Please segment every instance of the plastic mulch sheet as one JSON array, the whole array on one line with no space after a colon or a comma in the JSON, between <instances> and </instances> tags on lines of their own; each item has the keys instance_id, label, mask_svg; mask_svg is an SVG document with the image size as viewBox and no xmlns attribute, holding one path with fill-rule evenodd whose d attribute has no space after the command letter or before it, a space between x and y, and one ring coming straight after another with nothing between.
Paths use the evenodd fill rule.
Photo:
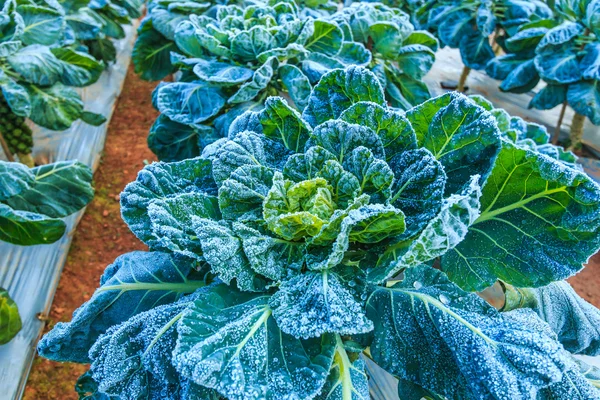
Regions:
<instances>
[{"instance_id":1,"label":"plastic mulch sheet","mask_svg":"<svg viewBox=\"0 0 600 400\"><path fill-rule=\"evenodd\" d=\"M70 246L75 228L83 214L83 210L66 219L67 233L63 238L54 244L23 247L0 242L0 287L6 288L18 306L23 323L23 328L11 342L0 347L0 400L19 399L22 395L35 352L35 347L44 326L42 319L48 314ZM108 128L108 122L99 127L94 127L77 121L67 131L57 132L34 127L34 159L50 162L76 159L90 166L94 170L98 167ZM118 60L107 69L96 83L80 91L87 110L105 115L110 120L116 102L122 88L127 71L135 38L135 26L125 26L127 36L116 43ZM1 149L0 158L5 159Z\"/></svg>"}]
</instances>

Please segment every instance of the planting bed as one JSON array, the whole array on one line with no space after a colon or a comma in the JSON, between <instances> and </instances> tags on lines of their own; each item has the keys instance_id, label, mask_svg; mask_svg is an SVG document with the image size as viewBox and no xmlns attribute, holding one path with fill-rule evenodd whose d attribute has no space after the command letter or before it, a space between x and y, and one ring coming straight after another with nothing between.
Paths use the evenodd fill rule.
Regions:
<instances>
[{"instance_id":1,"label":"planting bed","mask_svg":"<svg viewBox=\"0 0 600 400\"><path fill-rule=\"evenodd\" d=\"M122 41L117 64L101 75L103 64L83 51L111 57L108 37L123 37L121 26L140 16L138 0L92 1L64 24L61 4L43 10L8 1L2 11L5 20L15 20L14 42L0 41L0 144L10 161L13 155L24 164L0 162L0 255L0 323L0 399L160 400L474 400L600 400L600 225L600 0L557 0L553 6L541 0L444 1L236 0L192 1L150 0L134 41L131 29ZM30 31L38 26L30 13L57 27L55 45L39 47ZM31 122L63 133L37 132L33 153L27 125ZM67 86L79 86L84 103ZM82 163L54 163L78 158Z\"/></svg>"}]
</instances>

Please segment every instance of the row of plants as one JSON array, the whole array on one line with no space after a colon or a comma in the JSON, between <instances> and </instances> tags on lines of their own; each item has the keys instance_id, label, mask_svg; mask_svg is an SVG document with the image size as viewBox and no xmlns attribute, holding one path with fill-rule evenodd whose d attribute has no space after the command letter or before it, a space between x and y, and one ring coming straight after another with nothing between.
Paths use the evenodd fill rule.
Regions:
<instances>
[{"instance_id":1,"label":"row of plants","mask_svg":"<svg viewBox=\"0 0 600 400\"><path fill-rule=\"evenodd\" d=\"M223 5L151 2L133 53L137 72L147 79L161 79L174 73L175 81L158 84L152 102L161 113L150 132L149 145L163 161L146 166L120 196L123 220L150 251L125 253L108 266L94 295L75 312L71 322L58 324L39 342L38 353L51 360L91 364L75 386L81 398L160 399L369 399L366 357L399 379L398 392L401 399L600 399L600 371L574 359L573 354L600 355L600 311L579 297L564 279L576 274L600 247L600 187L581 170L574 154L550 143L546 129L496 108L483 97L451 93L431 99L421 79L431 66L439 42L430 32L415 30L407 13L383 3L354 3L340 9L326 1L264 1ZM492 285L501 286L505 301L497 309L481 298Z\"/></svg>"},{"instance_id":2,"label":"row of plants","mask_svg":"<svg viewBox=\"0 0 600 400\"><path fill-rule=\"evenodd\" d=\"M92 172L90 168L76 161L67 161L35 166L32 156L34 125L56 131L68 129L77 119L96 127L107 121L104 116L84 110L84 103L76 89L89 86L97 81L102 73L116 58L115 40L126 37L123 25L140 16L141 3L136 0L25 1L9 0L3 2L0 17L0 143L8 162L0 161L0 241L23 246L50 244L59 240L65 234L66 224L62 219L84 208L93 197ZM16 305L5 289L0 288L0 345L9 342L21 329L22 322ZM13 162L17 157L20 163Z\"/></svg>"},{"instance_id":3,"label":"row of plants","mask_svg":"<svg viewBox=\"0 0 600 400\"><path fill-rule=\"evenodd\" d=\"M158 5L149 7L149 14L144 21L132 55L137 71L144 79L161 79L177 71L177 82L161 83L154 92L154 104L161 114L151 129L148 140L149 147L161 160L174 161L198 156L207 144L226 136L231 122L245 111L261 108L269 95L280 94L285 96L300 110L305 109L311 89L327 71L352 65L365 66L377 74L384 84L387 99L393 106L405 110L430 98L429 91L421 79L433 65L437 40L426 31L415 31L406 13L380 4L358 3L332 15L316 10L299 7L294 1L255 3L245 8L235 5L209 7L199 15L177 9L170 12Z\"/></svg>"},{"instance_id":4,"label":"row of plants","mask_svg":"<svg viewBox=\"0 0 600 400\"><path fill-rule=\"evenodd\" d=\"M464 90L464 85L470 69L483 70L491 77L500 80L500 90L515 93L530 92L542 80L545 84L530 101L529 107L541 110L547 110L561 106L560 115L552 142L557 143L566 108L570 106L575 112L571 125L569 147L576 150L581 147L584 123L586 118L596 125L600 125L600 0L557 1L553 3L554 10L543 1L502 0L484 1L425 0L424 4L413 11L413 19L419 27L433 31L442 45L459 49L465 68L458 84L458 90Z\"/></svg>"}]
</instances>

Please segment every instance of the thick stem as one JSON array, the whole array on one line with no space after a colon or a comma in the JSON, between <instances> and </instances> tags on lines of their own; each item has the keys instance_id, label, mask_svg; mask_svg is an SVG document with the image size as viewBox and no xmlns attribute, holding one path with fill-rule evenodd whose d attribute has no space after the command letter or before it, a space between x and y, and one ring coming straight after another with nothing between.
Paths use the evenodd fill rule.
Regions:
<instances>
[{"instance_id":1,"label":"thick stem","mask_svg":"<svg viewBox=\"0 0 600 400\"><path fill-rule=\"evenodd\" d=\"M465 84L471 70L472 69L466 66L465 66L462 71L457 87L457 91L464 93L465 91Z\"/></svg>"},{"instance_id":2,"label":"thick stem","mask_svg":"<svg viewBox=\"0 0 600 400\"><path fill-rule=\"evenodd\" d=\"M10 162L14 162L15 160L13 155L10 150L8 145L4 138L3 134L0 131L0 144L5 154L8 161Z\"/></svg>"},{"instance_id":3,"label":"thick stem","mask_svg":"<svg viewBox=\"0 0 600 400\"><path fill-rule=\"evenodd\" d=\"M565 100L563 103L559 117L554 133L552 137L552 144L557 145L559 139L561 128L565 113L568 102Z\"/></svg>"},{"instance_id":4,"label":"thick stem","mask_svg":"<svg viewBox=\"0 0 600 400\"><path fill-rule=\"evenodd\" d=\"M570 144L568 150L572 151L580 149L582 144L583 135L585 119L586 117L578 113L574 114L571 124L570 137Z\"/></svg>"},{"instance_id":5,"label":"thick stem","mask_svg":"<svg viewBox=\"0 0 600 400\"><path fill-rule=\"evenodd\" d=\"M510 311L515 309L524 308L529 308L533 307L537 305L537 299L534 293L531 289L525 288L516 288L506 283L502 282L500 283L504 289L505 297L505 301L504 305L500 311Z\"/></svg>"},{"instance_id":6,"label":"thick stem","mask_svg":"<svg viewBox=\"0 0 600 400\"><path fill-rule=\"evenodd\" d=\"M18 153L19 161L23 164L30 168L31 168L35 167L35 163L31 153L26 154L24 153Z\"/></svg>"}]
</instances>

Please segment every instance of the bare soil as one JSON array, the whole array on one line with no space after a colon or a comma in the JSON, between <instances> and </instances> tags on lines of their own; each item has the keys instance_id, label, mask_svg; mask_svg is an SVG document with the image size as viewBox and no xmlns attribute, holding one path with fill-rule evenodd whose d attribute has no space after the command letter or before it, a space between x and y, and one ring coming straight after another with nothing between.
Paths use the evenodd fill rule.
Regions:
<instances>
[{"instance_id":1,"label":"bare soil","mask_svg":"<svg viewBox=\"0 0 600 400\"><path fill-rule=\"evenodd\" d=\"M88 207L84 216L76 231L71 249L53 302L47 331L57 322L69 321L74 310L91 297L106 266L121 254L136 250L144 250L145 246L131 233L120 217L119 194L127 184L135 179L138 171L143 168L144 163L154 161L155 157L147 147L146 138L150 127L158 114L151 105L151 93L156 83L142 81L130 68L109 129L101 165L95 175L96 196ZM37 357L34 363L24 395L24 400L77 400L74 386L76 379L88 369L86 365L54 362ZM581 296L596 306L600 308L600 253L593 257L584 270L569 280Z\"/></svg>"},{"instance_id":2,"label":"bare soil","mask_svg":"<svg viewBox=\"0 0 600 400\"><path fill-rule=\"evenodd\" d=\"M135 75L132 66L128 72L125 83L108 130L105 147L100 166L94 177L96 194L77 228L64 270L55 296L49 317L48 330L57 322L69 321L74 310L91 297L105 268L117 257L124 253L136 250L144 250L145 246L130 231L120 217L119 196L126 184L136 179L137 172L143 168L145 163L157 160L147 146L146 139L150 127L159 114L151 105L151 93L157 83L143 81ZM78 377L87 370L87 366L69 363L58 363L37 357L34 362L25 391L24 400L42 400L49 399L74 400L78 398L74 390L74 384Z\"/></svg>"}]
</instances>

